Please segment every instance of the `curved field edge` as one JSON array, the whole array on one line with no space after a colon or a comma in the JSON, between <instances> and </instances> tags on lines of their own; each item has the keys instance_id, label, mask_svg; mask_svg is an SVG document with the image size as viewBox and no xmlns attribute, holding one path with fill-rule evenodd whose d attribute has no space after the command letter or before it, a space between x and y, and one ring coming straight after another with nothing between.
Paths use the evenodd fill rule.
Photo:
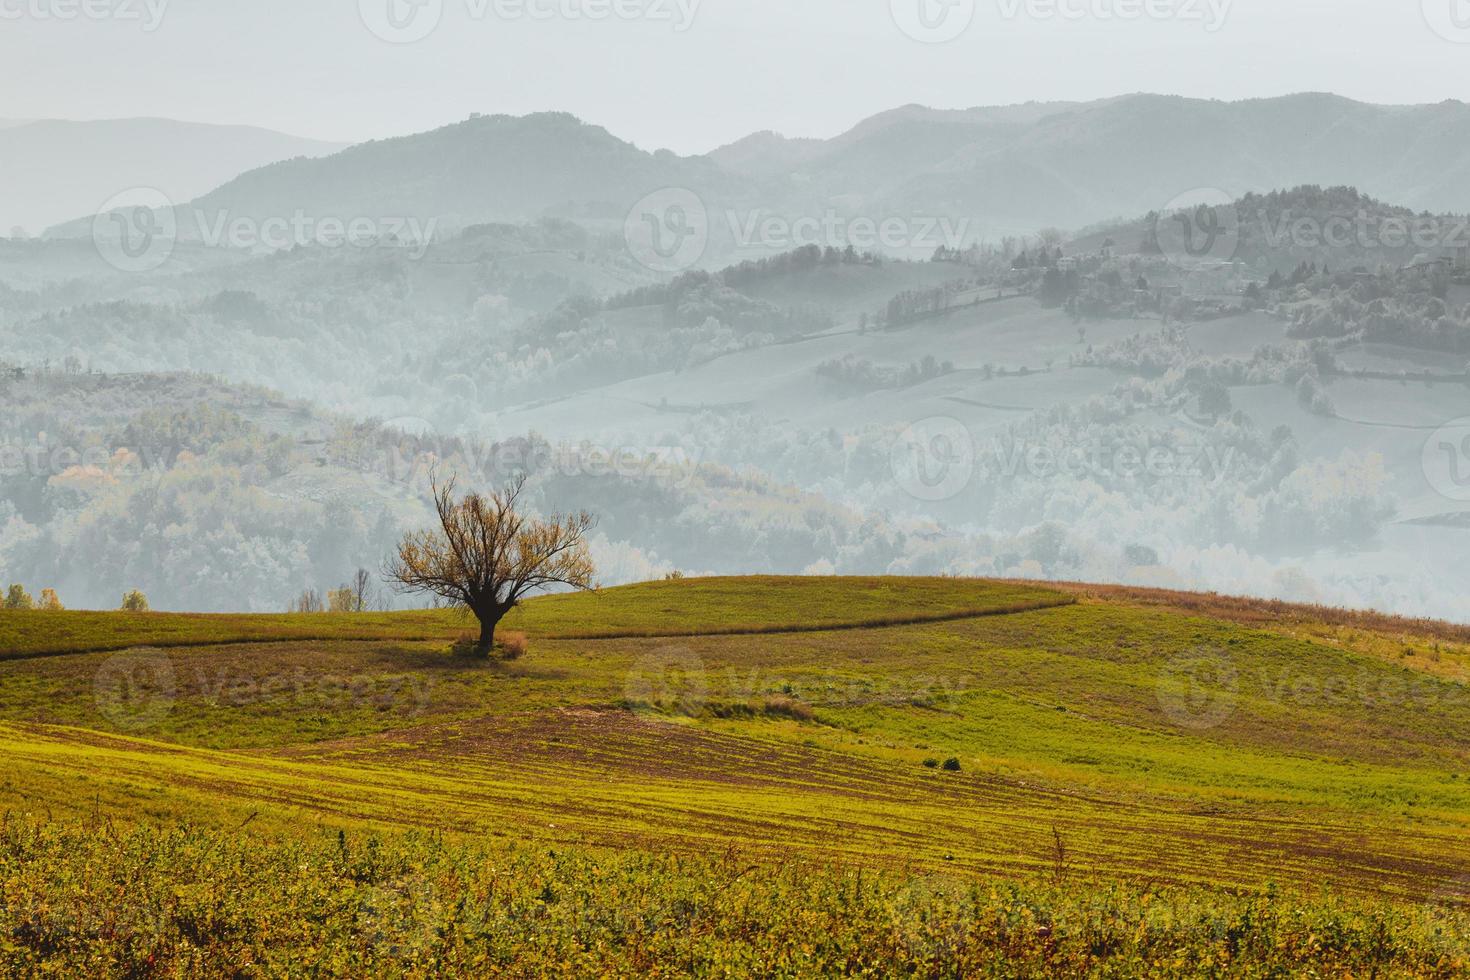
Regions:
<instances>
[{"instance_id":1,"label":"curved field edge","mask_svg":"<svg viewBox=\"0 0 1470 980\"><path fill-rule=\"evenodd\" d=\"M1071 604L1076 598L1041 586L970 579L757 577L692 579L625 586L588 593L546 596L530 600L508 617L503 626L546 639L606 639L755 634L870 628L1008 614ZM206 614L0 611L0 660L73 654L117 652L140 647L173 648L284 642L381 641L425 642L451 639L470 628L470 618L449 609L388 613L340 614Z\"/></svg>"},{"instance_id":2,"label":"curved field edge","mask_svg":"<svg viewBox=\"0 0 1470 980\"><path fill-rule=\"evenodd\" d=\"M637 630L572 632L549 635L547 639L584 640L650 639L685 639L703 637L772 635L866 630L934 624L1041 611L1077 604L1072 597L1061 596L992 607L982 607L926 614L886 616L860 620L836 621L813 625L790 624L759 624L751 623L664 630Z\"/></svg>"}]
</instances>

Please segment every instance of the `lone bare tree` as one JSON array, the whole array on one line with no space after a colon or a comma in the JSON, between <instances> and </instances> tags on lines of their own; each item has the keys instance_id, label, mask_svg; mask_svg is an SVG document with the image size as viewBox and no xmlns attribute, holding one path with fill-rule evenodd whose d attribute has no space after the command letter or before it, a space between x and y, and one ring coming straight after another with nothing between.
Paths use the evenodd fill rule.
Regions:
<instances>
[{"instance_id":1,"label":"lone bare tree","mask_svg":"<svg viewBox=\"0 0 1470 980\"><path fill-rule=\"evenodd\" d=\"M473 612L482 627L475 654L486 657L492 652L496 626L527 594L559 585L590 592L595 570L587 550L586 535L596 522L588 512L554 516L544 521L527 517L517 510L525 479L521 478L488 495L470 494L456 501L453 479L441 486L435 479L432 483L440 528L407 534L385 569L385 577L399 593L427 593Z\"/></svg>"}]
</instances>

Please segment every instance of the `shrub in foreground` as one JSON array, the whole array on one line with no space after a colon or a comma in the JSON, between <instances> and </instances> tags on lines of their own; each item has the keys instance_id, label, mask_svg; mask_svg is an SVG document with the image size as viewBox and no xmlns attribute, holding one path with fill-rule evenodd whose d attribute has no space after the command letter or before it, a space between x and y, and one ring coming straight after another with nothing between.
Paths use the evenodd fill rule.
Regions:
<instances>
[{"instance_id":1,"label":"shrub in foreground","mask_svg":"<svg viewBox=\"0 0 1470 980\"><path fill-rule=\"evenodd\" d=\"M496 648L504 660L517 660L524 656L529 650L529 640L526 634L522 632L502 632L497 640Z\"/></svg>"},{"instance_id":2,"label":"shrub in foreground","mask_svg":"<svg viewBox=\"0 0 1470 980\"><path fill-rule=\"evenodd\" d=\"M384 837L321 833L299 840L270 840L239 833L182 828L121 831L78 825L32 824L10 818L0 830L0 974L118 976L268 975L435 976L647 975L790 976L1284 977L1291 976L1459 977L1470 971L1470 912L1462 908L1259 891L1243 894L1098 882L991 882L957 876L914 876L785 860L568 850L546 844L456 844L437 836Z\"/></svg>"}]
</instances>

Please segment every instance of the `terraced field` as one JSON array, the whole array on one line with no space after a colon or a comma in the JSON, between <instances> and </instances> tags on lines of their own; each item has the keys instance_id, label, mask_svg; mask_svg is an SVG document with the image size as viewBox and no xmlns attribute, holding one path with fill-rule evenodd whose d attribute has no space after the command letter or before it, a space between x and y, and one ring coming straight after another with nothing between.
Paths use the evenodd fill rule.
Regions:
<instances>
[{"instance_id":1,"label":"terraced field","mask_svg":"<svg viewBox=\"0 0 1470 980\"><path fill-rule=\"evenodd\" d=\"M1434 952L1433 970L1470 968L1462 900L1470 900L1470 702L1466 635L1456 627L1197 597L961 580L717 579L661 583L529 602L508 626L531 637L524 659L483 664L454 659L446 648L467 624L446 612L362 616L226 617L65 613L0 613L0 805L19 826L198 826L274 849L332 834L442 833L449 841L587 855L729 855L744 868L778 868L797 860L820 868L971 888L979 883L1087 880L1088 888L1183 889L1188 896L1302 894L1313 913L1342 898L1414 919L1394 941ZM943 974L958 960L923 961Z\"/></svg>"}]
</instances>

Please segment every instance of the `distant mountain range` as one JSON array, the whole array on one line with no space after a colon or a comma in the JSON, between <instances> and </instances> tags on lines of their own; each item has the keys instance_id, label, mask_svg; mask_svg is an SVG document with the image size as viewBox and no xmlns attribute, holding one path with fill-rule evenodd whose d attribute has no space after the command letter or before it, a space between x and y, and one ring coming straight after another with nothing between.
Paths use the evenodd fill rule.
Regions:
<instances>
[{"instance_id":1,"label":"distant mountain range","mask_svg":"<svg viewBox=\"0 0 1470 980\"><path fill-rule=\"evenodd\" d=\"M1307 94L1231 103L1139 94L1083 104L1051 103L953 112L910 106L871 118L844 135L828 141L792 141L765 134L714 151L710 156L731 171L757 177L778 175L829 200L862 200L882 212L968 216L982 226L1029 230L1050 224L1074 228L1118 216L1133 216L1164 207L1178 196L1202 188L1218 188L1233 197L1303 184L1351 184L1376 197L1435 212L1470 211L1470 106L1459 102L1404 107L1369 105L1330 95Z\"/></svg>"},{"instance_id":2,"label":"distant mountain range","mask_svg":"<svg viewBox=\"0 0 1470 980\"><path fill-rule=\"evenodd\" d=\"M689 188L706 201L718 233L725 211L766 211L787 216L908 217L967 219L975 236L989 238L1055 225L1072 229L1163 208L1184 193L1215 187L1233 197L1303 184L1351 184L1378 198L1438 212L1470 212L1470 106L1457 102L1418 106L1377 106L1328 95L1308 94L1232 103L1140 94L1086 103L1034 103L1005 107L942 111L913 105L883 113L830 140L794 139L761 132L702 156L682 157L668 151L648 152L569 115L483 116L427 133L361 144L323 158L284 160L242 174L196 200L195 207L212 215L287 217L302 210L322 217L437 218L443 227L554 216L619 224L640 197L665 187Z\"/></svg>"},{"instance_id":3,"label":"distant mountain range","mask_svg":"<svg viewBox=\"0 0 1470 980\"><path fill-rule=\"evenodd\" d=\"M184 202L210 190L238 174L270 162L301 156L319 156L340 150L343 144L305 139L251 127L210 125L159 119L126 119L88 122L60 121L0 121L0 235L8 235L17 225L34 235L55 224L91 214L116 195L137 187L157 188L175 201Z\"/></svg>"},{"instance_id":4,"label":"distant mountain range","mask_svg":"<svg viewBox=\"0 0 1470 980\"><path fill-rule=\"evenodd\" d=\"M478 116L431 132L359 144L323 159L283 161L245 173L192 203L206 213L261 219L291 215L302 209L314 218L434 218L449 227L496 221L520 222L547 216L622 223L631 205L645 194L669 186L689 187L711 200L727 200L755 193L754 181L725 171L712 159L680 157L668 151L649 153L562 112L520 116Z\"/></svg>"}]
</instances>

